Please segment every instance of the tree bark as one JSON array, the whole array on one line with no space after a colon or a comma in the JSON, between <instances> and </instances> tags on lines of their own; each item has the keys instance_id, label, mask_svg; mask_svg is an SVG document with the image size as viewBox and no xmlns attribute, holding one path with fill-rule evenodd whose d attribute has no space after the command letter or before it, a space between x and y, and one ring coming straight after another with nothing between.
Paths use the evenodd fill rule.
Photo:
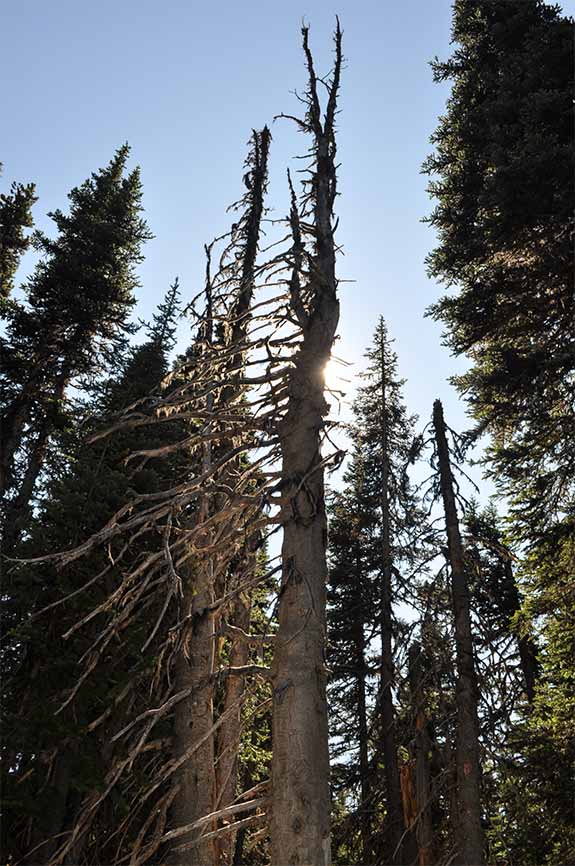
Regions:
<instances>
[{"instance_id":1,"label":"tree bark","mask_svg":"<svg viewBox=\"0 0 575 866\"><path fill-rule=\"evenodd\" d=\"M428 732L425 708L425 697L422 680L422 673L419 659L421 648L416 644L410 649L409 658L409 670L412 699L412 713L415 723L415 730L412 748L415 764L415 785L417 809L416 835L418 852L418 866L432 866L434 861L433 844L433 829L431 803L432 796L430 755L432 750L432 742Z\"/></svg>"},{"instance_id":2,"label":"tree bark","mask_svg":"<svg viewBox=\"0 0 575 866\"><path fill-rule=\"evenodd\" d=\"M225 682L222 714L236 705L238 706L220 731L217 746L218 759L216 769L217 808L222 808L233 803L237 793L238 773L238 758L241 735L241 704L245 689L245 678L241 676L228 676ZM230 622L249 634L251 613L251 600L242 593L236 598ZM242 667L249 662L249 648L246 640L239 636L232 636L228 662L231 667ZM218 864L232 864L233 853L235 849L236 837L234 833L226 833L217 844Z\"/></svg>"},{"instance_id":3,"label":"tree bark","mask_svg":"<svg viewBox=\"0 0 575 866\"><path fill-rule=\"evenodd\" d=\"M175 690L190 689L190 696L176 704L174 719L174 737L175 757L180 757L195 743L203 739L203 743L180 768L175 775L181 789L172 806L171 815L173 826L178 827L192 823L215 810L214 741L210 733L213 726L213 683L215 639L214 615L205 609L214 601L213 587L207 569L200 569L196 575L187 575L182 607L183 615L191 618L184 637L184 644L175 661ZM214 839L210 839L182 852L175 850L181 845L188 843L198 835L197 831L174 840L169 862L173 866L211 866L216 863ZM202 832L206 833L216 828L207 824Z\"/></svg>"},{"instance_id":4,"label":"tree bark","mask_svg":"<svg viewBox=\"0 0 575 866\"><path fill-rule=\"evenodd\" d=\"M194 557L193 574L189 574L184 596L184 616L191 614L191 625L185 637L184 648L176 662L176 689L190 688L191 695L176 706L175 719L176 754L183 754L195 740L203 739L202 745L181 768L179 774L180 791L172 806L172 819L177 827L191 823L215 810L216 800L215 745L212 729L214 722L213 704L216 637L216 616L207 608L216 598L213 563L209 555ZM250 170L245 176L248 191L242 200L246 206L246 212L232 232L233 243L242 244L242 255L236 297L230 313L232 324L226 344L234 350L227 371L227 382L216 402L212 393L207 398L207 410L212 413L217 406L226 406L239 395L238 382L245 359L247 337L254 286L254 276L267 178L267 163L271 136L266 126L260 133L254 131L248 162ZM171 863L184 863L188 866L211 866L217 862L219 846L213 838L198 843L181 854L173 850ZM207 258L206 283L206 314L202 338L210 353L213 349L214 328L210 268L210 248L206 248ZM197 520L203 524L217 505L217 496L206 494L201 500ZM203 446L202 471L208 471L213 459L211 443L207 441ZM240 719L239 715L231 720L230 742L239 744ZM227 794L235 787L234 765L237 758L237 750L232 756ZM227 687L232 692L243 687L243 681L230 676ZM234 444L223 440L219 448L224 452ZM174 842L174 847L189 843L189 836ZM206 834L216 826L206 825L201 832ZM205 542L211 542L209 532Z\"/></svg>"},{"instance_id":5,"label":"tree bark","mask_svg":"<svg viewBox=\"0 0 575 866\"><path fill-rule=\"evenodd\" d=\"M468 585L459 526L443 409L440 400L434 402L433 419L439 467L440 487L445 511L455 628L457 679L456 695L457 717L456 759L458 803L459 849L460 863L466 866L481 866L485 861L485 842L481 819L481 775L479 759L479 729L477 707L477 683L474 662Z\"/></svg>"},{"instance_id":6,"label":"tree bark","mask_svg":"<svg viewBox=\"0 0 575 866\"><path fill-rule=\"evenodd\" d=\"M30 407L35 391L31 384L27 384L19 397L14 399L0 419L1 438L0 473L0 496L4 495L12 480L14 456L20 444L25 426L29 417Z\"/></svg>"},{"instance_id":7,"label":"tree bark","mask_svg":"<svg viewBox=\"0 0 575 866\"><path fill-rule=\"evenodd\" d=\"M272 669L273 697L273 728L271 845L273 865L331 866L329 765L325 649L326 634L327 528L324 495L324 470L321 464L320 437L328 407L324 398L324 369L329 359L339 318L332 219L336 190L335 145L334 125L341 64L341 34L338 23L336 34L336 60L325 115L322 123L313 60L308 45L308 28L302 30L309 80L305 127L314 137L315 166L310 183L314 225L314 252L309 269L306 306L299 292L299 275L295 272L290 286L293 315L301 325L302 339L290 378L287 413L278 430L282 456L281 485L286 504L283 509L282 579L279 602L279 624ZM292 231L299 216L292 206Z\"/></svg>"},{"instance_id":8,"label":"tree bark","mask_svg":"<svg viewBox=\"0 0 575 866\"><path fill-rule=\"evenodd\" d=\"M415 761L416 797L418 812L418 817L416 827L416 834L419 866L430 866L434 863L433 842L433 830L431 804L432 791L431 786L431 770L429 757L432 747L432 743L428 733L425 716L423 714L416 720L415 745Z\"/></svg>"},{"instance_id":9,"label":"tree bark","mask_svg":"<svg viewBox=\"0 0 575 866\"><path fill-rule=\"evenodd\" d=\"M315 866L327 866L331 863L329 821L330 804L325 652L326 519L325 515L323 473L317 467L319 460L319 432L322 422L322 387L319 383L314 389L308 377L299 384L310 393L300 402L298 418L284 428L282 477L291 496L292 516L285 520L282 553L283 566L278 629L272 672L273 692L273 750L272 773L273 798L272 833L272 864L282 866L288 863ZM305 486L299 485L307 475ZM299 371L305 375L301 362ZM315 375L320 379L320 368Z\"/></svg>"},{"instance_id":10,"label":"tree bark","mask_svg":"<svg viewBox=\"0 0 575 866\"><path fill-rule=\"evenodd\" d=\"M21 862L30 866L40 866L40 864L49 864L60 845L62 841L61 834L64 828L66 817L66 810L71 779L73 760L76 756L78 749L65 744L64 749L56 755L49 784L51 793L48 810L34 824L28 848L29 852Z\"/></svg>"}]
</instances>

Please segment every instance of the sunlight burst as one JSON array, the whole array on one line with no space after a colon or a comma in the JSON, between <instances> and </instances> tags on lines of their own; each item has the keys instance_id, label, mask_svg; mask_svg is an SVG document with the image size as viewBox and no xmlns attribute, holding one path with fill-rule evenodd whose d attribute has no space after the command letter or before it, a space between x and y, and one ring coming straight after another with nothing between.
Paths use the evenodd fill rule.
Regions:
<instances>
[{"instance_id":1,"label":"sunlight burst","mask_svg":"<svg viewBox=\"0 0 575 866\"><path fill-rule=\"evenodd\" d=\"M332 391L346 393L350 390L350 383L349 372L346 363L332 356L325 366L323 371L324 381L327 389Z\"/></svg>"}]
</instances>

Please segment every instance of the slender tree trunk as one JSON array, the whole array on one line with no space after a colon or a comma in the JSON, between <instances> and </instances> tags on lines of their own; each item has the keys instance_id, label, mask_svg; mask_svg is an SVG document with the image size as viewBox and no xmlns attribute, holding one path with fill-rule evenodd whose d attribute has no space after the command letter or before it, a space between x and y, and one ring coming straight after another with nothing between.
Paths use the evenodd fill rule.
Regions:
<instances>
[{"instance_id":1,"label":"slender tree trunk","mask_svg":"<svg viewBox=\"0 0 575 866\"><path fill-rule=\"evenodd\" d=\"M354 614L355 663L357 682L357 698L360 776L362 859L363 864L370 864L372 856L372 825L370 809L371 792L369 766L367 706L366 701L366 670L364 620L364 607L361 588L362 570L360 552L356 549L354 584L355 593Z\"/></svg>"},{"instance_id":2,"label":"slender tree trunk","mask_svg":"<svg viewBox=\"0 0 575 866\"><path fill-rule=\"evenodd\" d=\"M234 712L220 730L217 746L216 785L217 795L217 809L232 804L237 794L238 772L238 759L241 735L241 724L242 700L245 690L245 677L235 675L226 677L222 713L226 712L236 705ZM251 599L241 593L236 599L230 621L235 626L249 633L251 613ZM246 640L238 636L232 636L229 654L229 664L232 668L246 665L249 660L249 648ZM226 833L217 844L219 864L231 864L236 840L235 834Z\"/></svg>"},{"instance_id":3,"label":"slender tree trunk","mask_svg":"<svg viewBox=\"0 0 575 866\"><path fill-rule=\"evenodd\" d=\"M381 577L380 596L381 665L380 678L381 722L381 733L387 796L387 819L390 830L389 837L394 854L393 862L399 864L404 863L404 850L406 839L402 842L405 830L397 749L395 721L395 712L392 690L395 676L393 656L392 633L392 556L389 488L389 450L387 420L387 399L385 345L382 340L381 348L381 416L382 424L381 433L382 467L381 511L382 515L381 535L383 565Z\"/></svg>"},{"instance_id":4,"label":"slender tree trunk","mask_svg":"<svg viewBox=\"0 0 575 866\"><path fill-rule=\"evenodd\" d=\"M216 599L212 556L200 552L193 555L183 582L182 614L189 621L184 628L180 649L175 662L175 691L188 690L189 695L176 704L174 719L174 755L179 758L194 744L202 742L177 771L176 778L180 790L172 805L172 820L177 828L191 824L215 810L216 785L215 770L215 748L213 732L214 716L213 710L216 639L215 616L210 607ZM189 866L216 866L216 844L214 839L197 842L182 852L178 852L178 846L187 845L199 836L197 830L173 841L171 863ZM207 345L211 347L213 336L212 294L208 260L208 270L206 284L206 325L203 337ZM210 496L202 495L195 520L202 526L210 515ZM209 471L212 460L211 442L207 440L202 447L202 473ZM213 397L210 393L206 401L207 412L213 411ZM216 828L212 823L201 830L202 835ZM210 543L211 533L207 530L204 539L207 547Z\"/></svg>"},{"instance_id":5,"label":"slender tree trunk","mask_svg":"<svg viewBox=\"0 0 575 866\"><path fill-rule=\"evenodd\" d=\"M422 674L419 657L421 650L417 644L410 649L409 657L409 672L411 684L412 702L412 712L415 723L415 732L412 749L415 762L415 783L417 810L416 834L419 866L432 866L434 861L433 846L433 829L431 803L432 792L431 783L431 769L430 756L432 748L432 744L427 727L427 720L425 710L425 697L422 680Z\"/></svg>"},{"instance_id":6,"label":"slender tree trunk","mask_svg":"<svg viewBox=\"0 0 575 866\"><path fill-rule=\"evenodd\" d=\"M481 819L481 780L479 758L479 728L477 710L477 685L473 654L469 593L462 545L459 527L446 431L441 402L436 400L434 404L433 417L439 467L441 492L445 511L455 625L457 680L456 696L457 714L456 758L459 813L459 862L468 866L481 866L485 861L485 842Z\"/></svg>"},{"instance_id":7,"label":"slender tree trunk","mask_svg":"<svg viewBox=\"0 0 575 866\"><path fill-rule=\"evenodd\" d=\"M232 866L243 866L243 851L246 834L246 827L241 827L237 833L236 838L233 856Z\"/></svg>"},{"instance_id":8,"label":"slender tree trunk","mask_svg":"<svg viewBox=\"0 0 575 866\"><path fill-rule=\"evenodd\" d=\"M432 866L434 861L433 848L433 830L431 804L431 770L429 757L432 747L432 743L427 730L427 722L423 713L416 719L415 750L416 797L418 811L418 818L416 832L419 866Z\"/></svg>"},{"instance_id":9,"label":"slender tree trunk","mask_svg":"<svg viewBox=\"0 0 575 866\"><path fill-rule=\"evenodd\" d=\"M1 419L1 433L2 452L0 456L0 495L3 496L11 482L13 473L13 464L14 456L21 442L23 431L29 415L29 402L25 391L21 398L14 400L12 405L8 409Z\"/></svg>"},{"instance_id":10,"label":"slender tree trunk","mask_svg":"<svg viewBox=\"0 0 575 866\"><path fill-rule=\"evenodd\" d=\"M36 361L34 370L28 381L23 385L21 393L14 398L0 417L0 497L3 497L13 480L14 458L22 442L22 437L32 409L36 400L42 400L49 385L45 380L45 371L50 369L56 362L53 351L49 350L40 354ZM52 390L57 399L59 393L61 398L69 377L69 368L66 364L66 371L60 374L54 383Z\"/></svg>"},{"instance_id":11,"label":"slender tree trunk","mask_svg":"<svg viewBox=\"0 0 575 866\"><path fill-rule=\"evenodd\" d=\"M68 745L64 744L64 748L56 755L49 784L51 793L48 810L37 819L33 827L29 847L29 852L21 862L30 866L38 866L49 863L62 842L61 834L64 828L66 817L66 809L70 787L71 775L73 763L77 751Z\"/></svg>"},{"instance_id":12,"label":"slender tree trunk","mask_svg":"<svg viewBox=\"0 0 575 866\"><path fill-rule=\"evenodd\" d=\"M518 637L518 646L521 668L524 676L527 700L530 706L533 706L535 695L535 689L539 673L539 664L537 647L531 638L522 636Z\"/></svg>"},{"instance_id":13,"label":"slender tree trunk","mask_svg":"<svg viewBox=\"0 0 575 866\"><path fill-rule=\"evenodd\" d=\"M190 623L184 636L183 650L179 653L175 663L175 690L189 689L190 695L175 706L174 739L175 757L179 758L196 743L203 742L177 772L176 779L180 789L171 809L172 824L176 827L185 826L214 811L215 797L214 744L211 732L213 725L213 684L215 637L214 615L205 609L214 601L213 587L208 570L201 568L195 576L188 575L184 592L182 610L184 616L190 616ZM215 862L215 845L212 839L197 844L185 851L179 852L174 849L198 837L195 830L189 835L174 839L170 863L188 866L212 866ZM209 832L213 827L207 825L202 832Z\"/></svg>"},{"instance_id":14,"label":"slender tree trunk","mask_svg":"<svg viewBox=\"0 0 575 866\"><path fill-rule=\"evenodd\" d=\"M47 424L35 441L18 493L14 500L9 502L3 528L2 543L2 550L5 555L9 555L15 548L25 528L30 512L30 503L36 482L44 461L49 434Z\"/></svg>"}]
</instances>

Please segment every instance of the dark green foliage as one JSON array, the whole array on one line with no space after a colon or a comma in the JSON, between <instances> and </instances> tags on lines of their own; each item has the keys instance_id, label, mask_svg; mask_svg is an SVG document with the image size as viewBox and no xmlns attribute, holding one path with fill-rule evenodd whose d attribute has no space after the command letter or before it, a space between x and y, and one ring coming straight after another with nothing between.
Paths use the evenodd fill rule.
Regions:
<instances>
[{"instance_id":1,"label":"dark green foliage","mask_svg":"<svg viewBox=\"0 0 575 866\"><path fill-rule=\"evenodd\" d=\"M148 677L155 662L153 648L141 652L159 612L157 599L151 606L144 603L136 623L123 636L121 653L115 652L114 645L93 646L105 619L104 612L66 639L62 635L105 600L120 581L123 572L153 550L161 549L162 538L147 536L116 563L120 551L98 549L74 565L59 570L49 563L12 566L5 584L4 621L12 627L6 630L3 657L4 752L6 763L3 849L17 859L37 843L48 841L48 849L38 849L38 863L55 847L52 837L67 830L84 797L104 786L104 778L121 746L113 749L109 739L118 731L128 707L138 707L140 683ZM178 290L176 281L148 329L148 341L130 350L103 393L86 408L81 429L70 443L66 471L52 479L26 540L21 543L17 555L31 557L70 548L98 530L133 492L150 494L174 482L178 476L178 457L126 465L125 460L135 450L167 444L182 435L176 423L163 425L162 430L123 429L91 445L86 443L86 434L100 429L104 421L140 399L149 400L168 371L168 354L172 346L175 320L178 310ZM106 853L107 831L100 827L100 837L92 843L83 839L82 847L89 846L88 861L112 862ZM99 667L74 694L85 666L79 662L85 652ZM116 817L130 808L120 787L114 796ZM61 605L63 598L79 590L99 574L99 580ZM89 726L105 712L109 715L92 731ZM73 705L60 709L73 694ZM158 736L170 736L160 725ZM123 695L117 709L112 704ZM134 780L141 770L135 765ZM106 821L106 810L98 821Z\"/></svg>"},{"instance_id":2,"label":"dark green foliage","mask_svg":"<svg viewBox=\"0 0 575 866\"><path fill-rule=\"evenodd\" d=\"M111 163L69 193L70 213L65 215L60 209L50 214L59 233L54 240L39 232L35 236L35 245L42 256L34 274L25 286L26 304L13 311L8 323L11 367L5 371L12 381L26 384L34 376L35 392L46 377L49 383L60 370L65 370L67 377L97 372L103 358L110 353L110 342L126 329L126 315L135 303L134 290L139 285L134 268L141 259L141 244L151 236L141 216L141 188L138 168L124 177L129 150L126 145L120 148Z\"/></svg>"},{"instance_id":3,"label":"dark green foliage","mask_svg":"<svg viewBox=\"0 0 575 866\"><path fill-rule=\"evenodd\" d=\"M437 202L430 219L438 233L439 245L429 258L430 273L452 288L430 311L446 325L446 342L456 354L466 354L472 365L454 381L470 406L477 432L490 434L485 461L499 492L507 496L506 534L485 514L471 514L469 555L482 573L474 587L476 610L486 618L484 654L495 653L492 670L502 672L505 658L497 648L510 628L525 673L525 645L533 638L538 648L536 679L528 690L530 701L514 715L512 694L501 695L501 682L482 682L482 690L502 719L497 727L507 729L507 745L490 766L485 796L491 816L490 845L496 862L559 864L573 862L573 749L566 720L572 718L573 666L575 651L573 592L575 520L575 315L572 270L574 177L572 166L573 22L540 0L455 0L453 21L454 53L447 62L434 62L436 79L452 81L452 93L433 139L436 149L423 169L432 176L430 189Z\"/></svg>"},{"instance_id":4,"label":"dark green foliage","mask_svg":"<svg viewBox=\"0 0 575 866\"><path fill-rule=\"evenodd\" d=\"M2 456L0 489L10 494L6 513L5 542L10 547L25 525L25 516L53 432L67 427L69 406L66 397L69 386L81 377L96 378L104 372L131 328L127 319L135 302L134 291L138 284L135 267L141 259L141 244L151 236L141 216L141 187L138 169L124 175L130 150L125 144L108 165L69 193L70 209L68 215L58 210L50 214L59 232L54 240L37 232L34 244L42 255L33 275L24 287L25 302L7 306L6 338L4 342L0 400L2 415Z\"/></svg>"},{"instance_id":5,"label":"dark green foliage","mask_svg":"<svg viewBox=\"0 0 575 866\"><path fill-rule=\"evenodd\" d=\"M527 628L532 619L521 619L522 597L516 580L517 560L505 542L503 525L493 504L481 510L473 500L466 510L464 517L464 542L469 571L472 606L480 620L482 648L489 647L491 652L496 650L498 658L496 668L509 691L504 697L504 711L501 700L495 699L495 704L500 714L496 721L510 717L514 710L514 702L521 692L532 704L539 670L537 645ZM485 689L491 695L493 690ZM505 657L505 665L500 664Z\"/></svg>"},{"instance_id":6,"label":"dark green foliage","mask_svg":"<svg viewBox=\"0 0 575 866\"><path fill-rule=\"evenodd\" d=\"M429 220L438 232L439 245L429 258L429 272L457 290L432 307L432 314L446 324L446 341L456 354L468 354L473 366L456 381L481 429L488 429L493 435L491 458L499 482L513 487L520 479L529 478L533 493L528 506L553 515L575 475L575 424L572 406L575 398L575 349L572 259L574 180L572 165L573 133L572 124L573 24L540 0L455 0L452 32L457 46L449 61L433 63L436 79L453 81L448 107L432 139L437 148L423 169L433 177L429 188L438 203Z\"/></svg>"},{"instance_id":7,"label":"dark green foliage","mask_svg":"<svg viewBox=\"0 0 575 866\"><path fill-rule=\"evenodd\" d=\"M569 599L575 567L575 558L572 538L559 529L527 557L519 569L526 597L521 614L516 618L519 628L524 621L537 623L538 642L541 647L538 657L540 670L533 705L513 718L502 748L497 751L499 761L492 773L487 799L490 818L490 846L495 862L525 863L529 866L556 866L573 862L575 857L575 809L573 719L575 712L575 634L572 604Z\"/></svg>"},{"instance_id":8,"label":"dark green foliage","mask_svg":"<svg viewBox=\"0 0 575 866\"><path fill-rule=\"evenodd\" d=\"M0 193L0 304L10 295L14 285L14 279L22 254L29 248L30 240L24 230L33 226L33 221L31 211L34 204L37 200L34 184L27 184L13 183L9 193Z\"/></svg>"}]
</instances>

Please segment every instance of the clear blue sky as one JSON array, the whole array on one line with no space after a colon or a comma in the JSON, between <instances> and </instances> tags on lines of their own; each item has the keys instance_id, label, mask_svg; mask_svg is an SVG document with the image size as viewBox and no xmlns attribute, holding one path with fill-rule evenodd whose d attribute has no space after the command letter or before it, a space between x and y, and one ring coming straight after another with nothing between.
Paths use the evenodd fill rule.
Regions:
<instances>
[{"instance_id":1,"label":"clear blue sky","mask_svg":"<svg viewBox=\"0 0 575 866\"><path fill-rule=\"evenodd\" d=\"M116 147L127 140L142 171L146 217L156 237L146 248L139 315L148 316L174 276L179 275L185 298L194 295L203 280L203 243L228 228L227 205L239 196L245 147L251 128L270 123L274 114L298 112L292 89L305 86L299 29L303 17L311 26L311 42L319 70L327 73L331 60L331 36L336 12L341 18L347 67L343 80L339 134L340 171L339 238L347 253L340 263L340 276L357 282L342 285L341 343L335 350L359 367L377 317L383 313L395 339L410 409L427 420L434 396L442 397L451 426L465 427L464 412L446 378L464 367L440 345L441 328L422 314L441 291L425 275L424 258L433 245L433 231L420 221L431 208L419 166L431 148L428 139L446 102L447 86L433 84L429 60L449 53L451 0L338 0L307 0L303 4L255 0L208 2L193 0L13 0L0 11L3 134L0 160L4 163L3 188L13 180L36 182L39 198L35 211L37 225L47 229L46 211L66 207L66 192L108 161ZM302 148L303 139L285 121L274 123L270 199L279 217L287 210L285 167ZM562 3L565 13L575 12L575 0Z\"/></svg>"}]
</instances>

